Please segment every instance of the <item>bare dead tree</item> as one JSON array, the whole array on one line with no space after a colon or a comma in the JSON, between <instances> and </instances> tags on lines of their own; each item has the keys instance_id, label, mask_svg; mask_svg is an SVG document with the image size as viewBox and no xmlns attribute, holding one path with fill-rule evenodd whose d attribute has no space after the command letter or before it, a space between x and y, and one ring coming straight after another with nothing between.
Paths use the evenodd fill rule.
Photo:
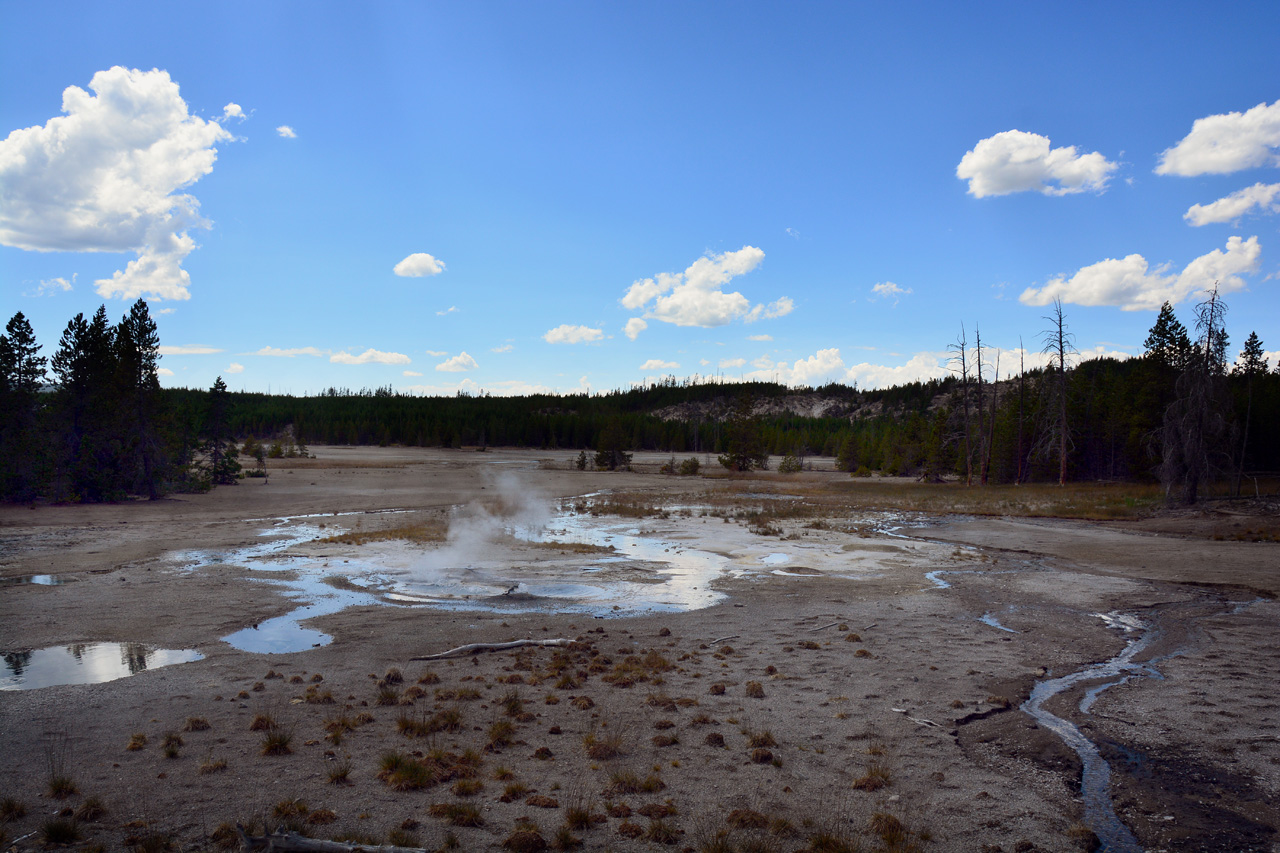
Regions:
<instances>
[{"instance_id":1,"label":"bare dead tree","mask_svg":"<svg viewBox=\"0 0 1280 853\"><path fill-rule=\"evenodd\" d=\"M976 396L975 405L977 411L978 423L977 427L980 476L980 483L985 486L987 482L985 471L982 462L987 455L985 421L984 390L983 377L983 354L979 327L975 323Z\"/></svg>"},{"instance_id":2,"label":"bare dead tree","mask_svg":"<svg viewBox=\"0 0 1280 853\"><path fill-rule=\"evenodd\" d=\"M1020 361L1019 384L1018 435L1018 453L1016 483L1020 485L1024 482L1025 475L1024 426L1025 388L1025 347L1020 335L1019 343Z\"/></svg>"},{"instance_id":3,"label":"bare dead tree","mask_svg":"<svg viewBox=\"0 0 1280 853\"><path fill-rule=\"evenodd\" d=\"M1044 342L1042 352L1049 356L1051 410L1056 416L1042 437L1040 450L1047 456L1056 451L1059 463L1059 485L1065 485L1067 477L1067 467L1070 450L1073 449L1067 415L1067 374L1070 359L1079 353L1074 344L1074 335L1068 331L1060 297L1054 300L1052 312L1043 318L1052 325L1040 334Z\"/></svg>"},{"instance_id":4,"label":"bare dead tree","mask_svg":"<svg viewBox=\"0 0 1280 853\"><path fill-rule=\"evenodd\" d=\"M970 381L970 369L969 352L965 330L963 325L955 343L951 344L948 348L953 354L950 360L949 369L960 376L961 386L963 426L963 439L966 477L966 486L970 486L972 481L972 465L969 385Z\"/></svg>"},{"instance_id":5,"label":"bare dead tree","mask_svg":"<svg viewBox=\"0 0 1280 853\"><path fill-rule=\"evenodd\" d=\"M1226 415L1225 382L1225 315L1227 307L1220 297L1215 283L1206 300L1196 305L1196 328L1199 335L1192 353L1175 383L1176 397L1166 410L1161 431L1162 458L1158 470L1168 501L1178 499L1187 504L1195 504L1202 483L1219 469L1224 458L1223 449L1235 445Z\"/></svg>"},{"instance_id":6,"label":"bare dead tree","mask_svg":"<svg viewBox=\"0 0 1280 853\"><path fill-rule=\"evenodd\" d=\"M993 369L993 373L990 416L988 422L988 432L984 440L984 455L982 465L980 482L984 486L988 484L989 479L990 465L994 444L998 399L999 365L1000 352L997 348Z\"/></svg>"}]
</instances>

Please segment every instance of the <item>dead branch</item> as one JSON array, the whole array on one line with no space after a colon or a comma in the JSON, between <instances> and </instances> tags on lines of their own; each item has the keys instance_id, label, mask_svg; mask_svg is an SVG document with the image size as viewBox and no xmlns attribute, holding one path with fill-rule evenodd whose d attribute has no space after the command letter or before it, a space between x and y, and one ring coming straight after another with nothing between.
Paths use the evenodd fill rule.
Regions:
<instances>
[{"instance_id":1,"label":"dead branch","mask_svg":"<svg viewBox=\"0 0 1280 853\"><path fill-rule=\"evenodd\" d=\"M308 838L294 833L275 833L258 837L248 836L241 825L237 824L236 828L243 851L285 851L285 853L376 853L427 853L423 848L411 848L386 845L365 845Z\"/></svg>"},{"instance_id":2,"label":"dead branch","mask_svg":"<svg viewBox=\"0 0 1280 853\"><path fill-rule=\"evenodd\" d=\"M709 645L716 645L727 640L739 638L742 635L730 635L713 640Z\"/></svg>"},{"instance_id":3,"label":"dead branch","mask_svg":"<svg viewBox=\"0 0 1280 853\"><path fill-rule=\"evenodd\" d=\"M460 646L441 653L431 655L410 657L409 661L425 661L436 660L480 652L497 651L529 646L567 646L572 642L565 638L543 640L523 639L500 643L476 643Z\"/></svg>"},{"instance_id":4,"label":"dead branch","mask_svg":"<svg viewBox=\"0 0 1280 853\"><path fill-rule=\"evenodd\" d=\"M809 630L810 633L813 633L827 629L841 624L840 622L834 622L818 627Z\"/></svg>"}]
</instances>

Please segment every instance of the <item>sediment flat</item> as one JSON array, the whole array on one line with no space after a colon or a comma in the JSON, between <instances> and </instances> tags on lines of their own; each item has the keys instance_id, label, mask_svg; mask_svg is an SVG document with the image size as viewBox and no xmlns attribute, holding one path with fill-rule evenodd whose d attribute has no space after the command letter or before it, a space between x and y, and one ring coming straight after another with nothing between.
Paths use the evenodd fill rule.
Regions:
<instances>
[{"instance_id":1,"label":"sediment flat","mask_svg":"<svg viewBox=\"0 0 1280 853\"><path fill-rule=\"evenodd\" d=\"M268 479L148 503L0 508L0 580L49 575L61 582L0 585L0 651L9 652L112 641L199 652L202 658L100 683L0 691L0 795L26 808L3 824L4 843L35 850L46 821L95 797L104 813L77 822L83 840L117 850L156 835L206 849L227 838L225 825L302 828L311 835L440 849L451 835L463 849L497 849L527 818L551 845L568 820L585 849L736 848L802 850L824 835L883 849L1062 851L1087 844L1077 755L1018 708L1036 683L1118 655L1132 638L1115 613L1160 633L1147 658L1153 673L1103 690L1086 715L1077 708L1084 690L1054 698L1049 710L1078 724L1111 764L1114 811L1147 850L1273 850L1280 817L1280 698L1273 686L1280 667L1280 545L1212 540L1194 523L1114 523L918 515L872 507L825 518L815 511L753 516L764 494L799 500L849 478L827 471L736 478L660 476L657 457L638 459L638 472L576 472L569 452L313 447L316 459L279 461ZM510 574L514 593L422 606L392 594L452 543L378 538L389 527L456 530L469 511L499 520L538 505L591 525L611 525L675 552L710 554L709 605L687 610L662 598L677 582L661 558L494 536L452 570L480 588ZM332 587L366 592L378 600L305 621L325 644L281 654L241 651L222 639L299 608L280 583L303 566L326 567ZM650 588L619 605L555 612L566 600L538 593L541 579L549 590L627 583ZM565 637L568 648L534 647L419 663L409 659L470 643ZM271 572L241 555L306 526L315 533L278 556ZM433 765L436 777L418 788L385 771L389 753ZM287 754L265 755L255 717L270 718L288 738ZM73 780L78 793L59 800L47 791L51 769ZM622 495L634 516L612 515L591 503Z\"/></svg>"}]
</instances>

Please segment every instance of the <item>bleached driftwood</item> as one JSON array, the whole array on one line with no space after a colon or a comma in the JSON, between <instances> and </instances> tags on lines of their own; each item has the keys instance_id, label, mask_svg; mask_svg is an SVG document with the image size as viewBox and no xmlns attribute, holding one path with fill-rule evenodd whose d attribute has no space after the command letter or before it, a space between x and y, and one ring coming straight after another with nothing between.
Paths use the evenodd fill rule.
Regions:
<instances>
[{"instance_id":1,"label":"bleached driftwood","mask_svg":"<svg viewBox=\"0 0 1280 853\"><path fill-rule=\"evenodd\" d=\"M241 825L236 826L243 851L283 851L283 853L427 853L423 848L411 848L386 845L367 845L332 841L310 838L293 833L275 833L258 837L248 836Z\"/></svg>"},{"instance_id":2,"label":"bleached driftwood","mask_svg":"<svg viewBox=\"0 0 1280 853\"><path fill-rule=\"evenodd\" d=\"M572 642L565 638L540 640L524 639L501 643L476 643L464 645L447 651L431 655L410 657L409 661L424 661L435 660L481 652L497 651L528 646L567 646Z\"/></svg>"},{"instance_id":3,"label":"bleached driftwood","mask_svg":"<svg viewBox=\"0 0 1280 853\"><path fill-rule=\"evenodd\" d=\"M816 628L810 629L809 633L814 633L820 631L839 625L842 622L837 621Z\"/></svg>"},{"instance_id":4,"label":"bleached driftwood","mask_svg":"<svg viewBox=\"0 0 1280 853\"><path fill-rule=\"evenodd\" d=\"M713 646L725 641L732 639L737 639L742 635L729 635L713 640L709 645Z\"/></svg>"}]
</instances>

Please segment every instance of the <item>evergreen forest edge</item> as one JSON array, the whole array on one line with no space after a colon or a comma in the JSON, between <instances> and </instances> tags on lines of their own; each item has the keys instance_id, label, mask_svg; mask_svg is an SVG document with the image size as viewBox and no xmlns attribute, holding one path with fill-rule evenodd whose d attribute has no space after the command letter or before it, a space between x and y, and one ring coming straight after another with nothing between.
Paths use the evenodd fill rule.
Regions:
<instances>
[{"instance_id":1,"label":"evergreen forest edge","mask_svg":"<svg viewBox=\"0 0 1280 853\"><path fill-rule=\"evenodd\" d=\"M1137 358L1077 361L1060 303L1042 337L1050 364L991 381L994 354L962 333L952 345L954 376L871 391L838 383L803 389L770 382L699 383L673 379L597 394L424 397L397 393L390 388L354 391L336 388L308 397L228 391L221 377L210 390L159 387L159 337L143 299L113 326L102 307L92 318L73 317L52 356L45 356L20 311L0 335L0 500L91 502L205 489L238 480L237 443L248 441L247 455L277 455L286 447L309 444L594 450L597 467L627 467L630 450L717 456L727 469L763 468L769 455L782 456L789 471L808 455L835 456L838 469L864 475L874 472L933 480L956 477L968 484L1085 481L1163 482L1170 499L1193 502L1210 482L1237 493L1248 474L1279 471L1280 369L1268 373L1261 342L1251 333L1235 365L1226 364L1225 306L1215 292L1195 308L1195 341L1166 303ZM805 416L785 411L787 400L822 401L823 416Z\"/></svg>"}]
</instances>

